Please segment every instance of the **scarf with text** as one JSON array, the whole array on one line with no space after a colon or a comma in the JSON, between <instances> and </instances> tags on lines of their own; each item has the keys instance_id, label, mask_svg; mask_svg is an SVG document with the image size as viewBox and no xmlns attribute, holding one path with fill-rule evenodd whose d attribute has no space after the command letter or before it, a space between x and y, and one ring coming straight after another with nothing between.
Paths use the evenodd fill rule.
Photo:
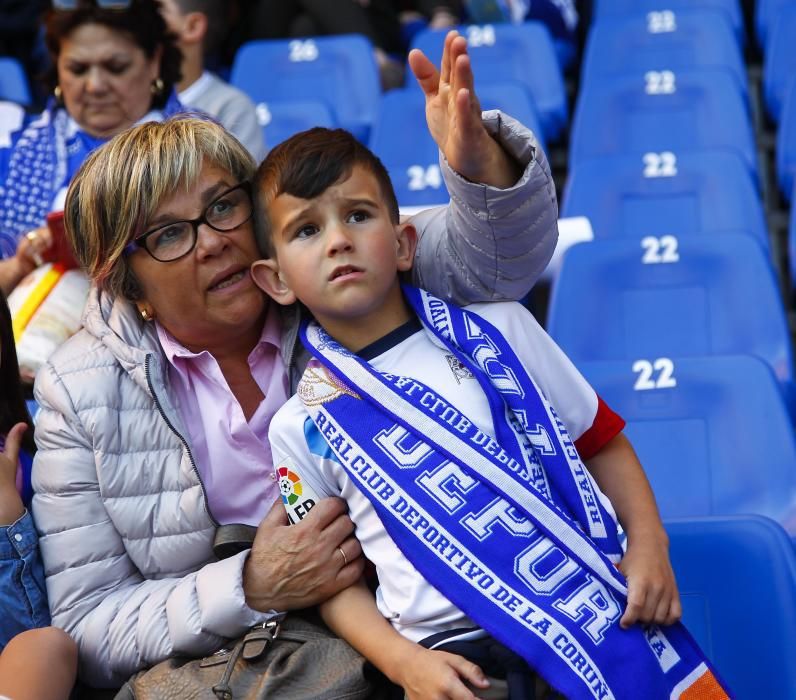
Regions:
<instances>
[{"instance_id":1,"label":"scarf with text","mask_svg":"<svg viewBox=\"0 0 796 700\"><path fill-rule=\"evenodd\" d=\"M698 647L683 626L620 629L619 620L626 604L627 584L614 564L621 556L616 523L580 459L567 430L500 332L483 318L442 301L421 290L405 286L404 295L436 344L453 353L477 378L489 402L496 438L481 432L459 409L413 378L379 372L340 345L314 323L302 325L301 340L323 366L311 361L297 390L302 402L344 469L371 502L389 534L407 558L430 583L495 638L518 653L554 687L570 698L718 699L728 697Z\"/></svg>"}]
</instances>

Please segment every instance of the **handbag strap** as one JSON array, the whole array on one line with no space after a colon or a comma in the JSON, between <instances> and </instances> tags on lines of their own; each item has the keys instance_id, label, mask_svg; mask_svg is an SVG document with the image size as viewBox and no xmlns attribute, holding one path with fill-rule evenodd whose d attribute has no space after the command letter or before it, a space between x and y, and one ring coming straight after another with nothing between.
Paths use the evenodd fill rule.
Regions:
<instances>
[{"instance_id":1,"label":"handbag strap","mask_svg":"<svg viewBox=\"0 0 796 700\"><path fill-rule=\"evenodd\" d=\"M230 680L237 662L241 655L248 661L252 661L258 659L267 651L268 645L276 639L279 633L280 624L279 620L272 620L259 625L253 629L240 640L232 650L226 664L221 680L211 688L213 692L220 700L232 700L233 696Z\"/></svg>"}]
</instances>

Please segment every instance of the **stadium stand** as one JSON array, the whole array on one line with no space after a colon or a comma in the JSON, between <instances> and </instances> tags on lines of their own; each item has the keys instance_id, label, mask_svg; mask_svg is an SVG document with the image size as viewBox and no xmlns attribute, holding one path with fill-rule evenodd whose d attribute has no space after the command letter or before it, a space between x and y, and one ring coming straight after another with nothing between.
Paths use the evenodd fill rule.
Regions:
<instances>
[{"instance_id":1,"label":"stadium stand","mask_svg":"<svg viewBox=\"0 0 796 700\"><path fill-rule=\"evenodd\" d=\"M680 154L689 150L721 148L739 152L757 182L758 174L756 147L749 112L732 76L722 69L689 69L680 71L637 71L614 76L610 80L586 82L581 86L570 136L569 167L576 168L583 159L610 155L673 152Z\"/></svg>"},{"instance_id":2,"label":"stadium stand","mask_svg":"<svg viewBox=\"0 0 796 700\"><path fill-rule=\"evenodd\" d=\"M793 3L792 0L756 0L755 5L755 30L759 46L765 48L770 30L776 23L778 13L783 8Z\"/></svg>"},{"instance_id":3,"label":"stadium stand","mask_svg":"<svg viewBox=\"0 0 796 700\"><path fill-rule=\"evenodd\" d=\"M474 71L478 78L478 90L482 84L515 81L524 86L529 92L537 111L544 136L549 142L557 139L561 134L568 118L568 108L562 74L549 32L545 26L537 21L516 24L473 25L459 28L468 39L469 51ZM412 48L419 48L438 66L440 61L446 31L423 30L414 37Z\"/></svg>"},{"instance_id":4,"label":"stadium stand","mask_svg":"<svg viewBox=\"0 0 796 700\"><path fill-rule=\"evenodd\" d=\"M336 123L352 132L358 139L366 143L377 110L380 93L379 75L370 42L360 35L341 35L303 39L250 41L242 45L236 54L231 71L230 82L248 94L256 104L284 100L320 100L326 103Z\"/></svg>"},{"instance_id":5,"label":"stadium stand","mask_svg":"<svg viewBox=\"0 0 796 700\"><path fill-rule=\"evenodd\" d=\"M627 16L635 13L646 12L656 31L664 32L673 30L677 25L679 16L681 11L697 8L712 9L718 10L724 13L738 38L739 44L743 46L745 34L743 15L738 0L667 0L663 3L659 0L594 0L592 4L592 16L596 20L608 17Z\"/></svg>"},{"instance_id":6,"label":"stadium stand","mask_svg":"<svg viewBox=\"0 0 796 700\"><path fill-rule=\"evenodd\" d=\"M760 244L748 235L730 232L712 235L604 239L577 245L568 251L553 290L547 322L548 331L576 364L586 360L623 360L627 362L654 357L691 357L743 353L757 356L771 367L783 388L789 406L794 406L794 375L790 333L773 268Z\"/></svg>"},{"instance_id":7,"label":"stadium stand","mask_svg":"<svg viewBox=\"0 0 796 700\"><path fill-rule=\"evenodd\" d=\"M749 355L728 355L708 357L682 357L660 354L648 354L621 361L575 363L601 396L628 421L625 431L643 464L663 518L754 513L768 516L781 524L792 536L796 535L796 438L780 389L768 365Z\"/></svg>"},{"instance_id":8,"label":"stadium stand","mask_svg":"<svg viewBox=\"0 0 796 700\"><path fill-rule=\"evenodd\" d=\"M590 82L596 79L610 79L611 75L627 71L628 66L643 71L679 70L693 68L717 68L729 71L737 81L743 96L748 97L748 81L742 54L726 12L714 9L684 9L677 12L676 23L671 31L659 31L659 26L644 13L600 19L590 29L581 66L581 80Z\"/></svg>"},{"instance_id":9,"label":"stadium stand","mask_svg":"<svg viewBox=\"0 0 796 700\"><path fill-rule=\"evenodd\" d=\"M776 157L776 164L778 180L781 193L786 201L792 201L792 195L794 183L794 173L796 173L796 78L791 84L786 97L781 119L777 132Z\"/></svg>"},{"instance_id":10,"label":"stadium stand","mask_svg":"<svg viewBox=\"0 0 796 700\"><path fill-rule=\"evenodd\" d=\"M670 541L670 552L681 595L684 622L737 698L776 698L780 700L794 700L796 696L796 666L791 657L796 644L796 556L788 536L776 523L765 517L745 515L741 516L668 521L666 526Z\"/></svg>"},{"instance_id":11,"label":"stadium stand","mask_svg":"<svg viewBox=\"0 0 796 700\"><path fill-rule=\"evenodd\" d=\"M623 155L584 160L571 169L562 198L561 216L587 216L590 220L596 237L664 235L689 235L695 233L735 230L748 232L758 240L765 249L769 248L768 231L759 192L746 166L737 154L722 149L676 153L669 152L627 156Z\"/></svg>"},{"instance_id":12,"label":"stadium stand","mask_svg":"<svg viewBox=\"0 0 796 700\"><path fill-rule=\"evenodd\" d=\"M780 120L783 105L788 89L796 73L796 14L796 4L782 7L776 15L776 21L769 31L765 51L763 87L766 107L769 114L776 123Z\"/></svg>"}]
</instances>

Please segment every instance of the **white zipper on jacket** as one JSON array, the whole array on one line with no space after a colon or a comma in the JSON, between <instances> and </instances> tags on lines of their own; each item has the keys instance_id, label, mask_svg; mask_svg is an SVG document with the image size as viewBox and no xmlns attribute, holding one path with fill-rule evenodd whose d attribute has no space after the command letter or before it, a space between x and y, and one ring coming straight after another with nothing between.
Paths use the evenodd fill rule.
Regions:
<instances>
[{"instance_id":1,"label":"white zipper on jacket","mask_svg":"<svg viewBox=\"0 0 796 700\"><path fill-rule=\"evenodd\" d=\"M145 360L145 374L148 385L154 401L159 413L169 428L178 438L182 443L188 455L192 468L198 479L202 492L206 511L209 517L217 528L220 524L213 515L209 505L206 489L198 469L187 441L171 422L163 409L151 380L150 365L151 353L147 353Z\"/></svg>"}]
</instances>

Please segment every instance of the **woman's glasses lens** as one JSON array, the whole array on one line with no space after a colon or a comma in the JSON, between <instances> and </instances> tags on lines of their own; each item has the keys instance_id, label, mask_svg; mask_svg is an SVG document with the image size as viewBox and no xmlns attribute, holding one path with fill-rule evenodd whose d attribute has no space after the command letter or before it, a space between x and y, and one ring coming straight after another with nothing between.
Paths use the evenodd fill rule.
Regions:
<instances>
[{"instance_id":1,"label":"woman's glasses lens","mask_svg":"<svg viewBox=\"0 0 796 700\"><path fill-rule=\"evenodd\" d=\"M188 254L195 246L198 233L198 226L203 223L220 232L232 231L250 219L252 212L252 204L247 185L242 184L224 193L207 207L201 217L195 220L174 222L150 231L139 238L140 244L156 259L162 262L173 261Z\"/></svg>"}]
</instances>

